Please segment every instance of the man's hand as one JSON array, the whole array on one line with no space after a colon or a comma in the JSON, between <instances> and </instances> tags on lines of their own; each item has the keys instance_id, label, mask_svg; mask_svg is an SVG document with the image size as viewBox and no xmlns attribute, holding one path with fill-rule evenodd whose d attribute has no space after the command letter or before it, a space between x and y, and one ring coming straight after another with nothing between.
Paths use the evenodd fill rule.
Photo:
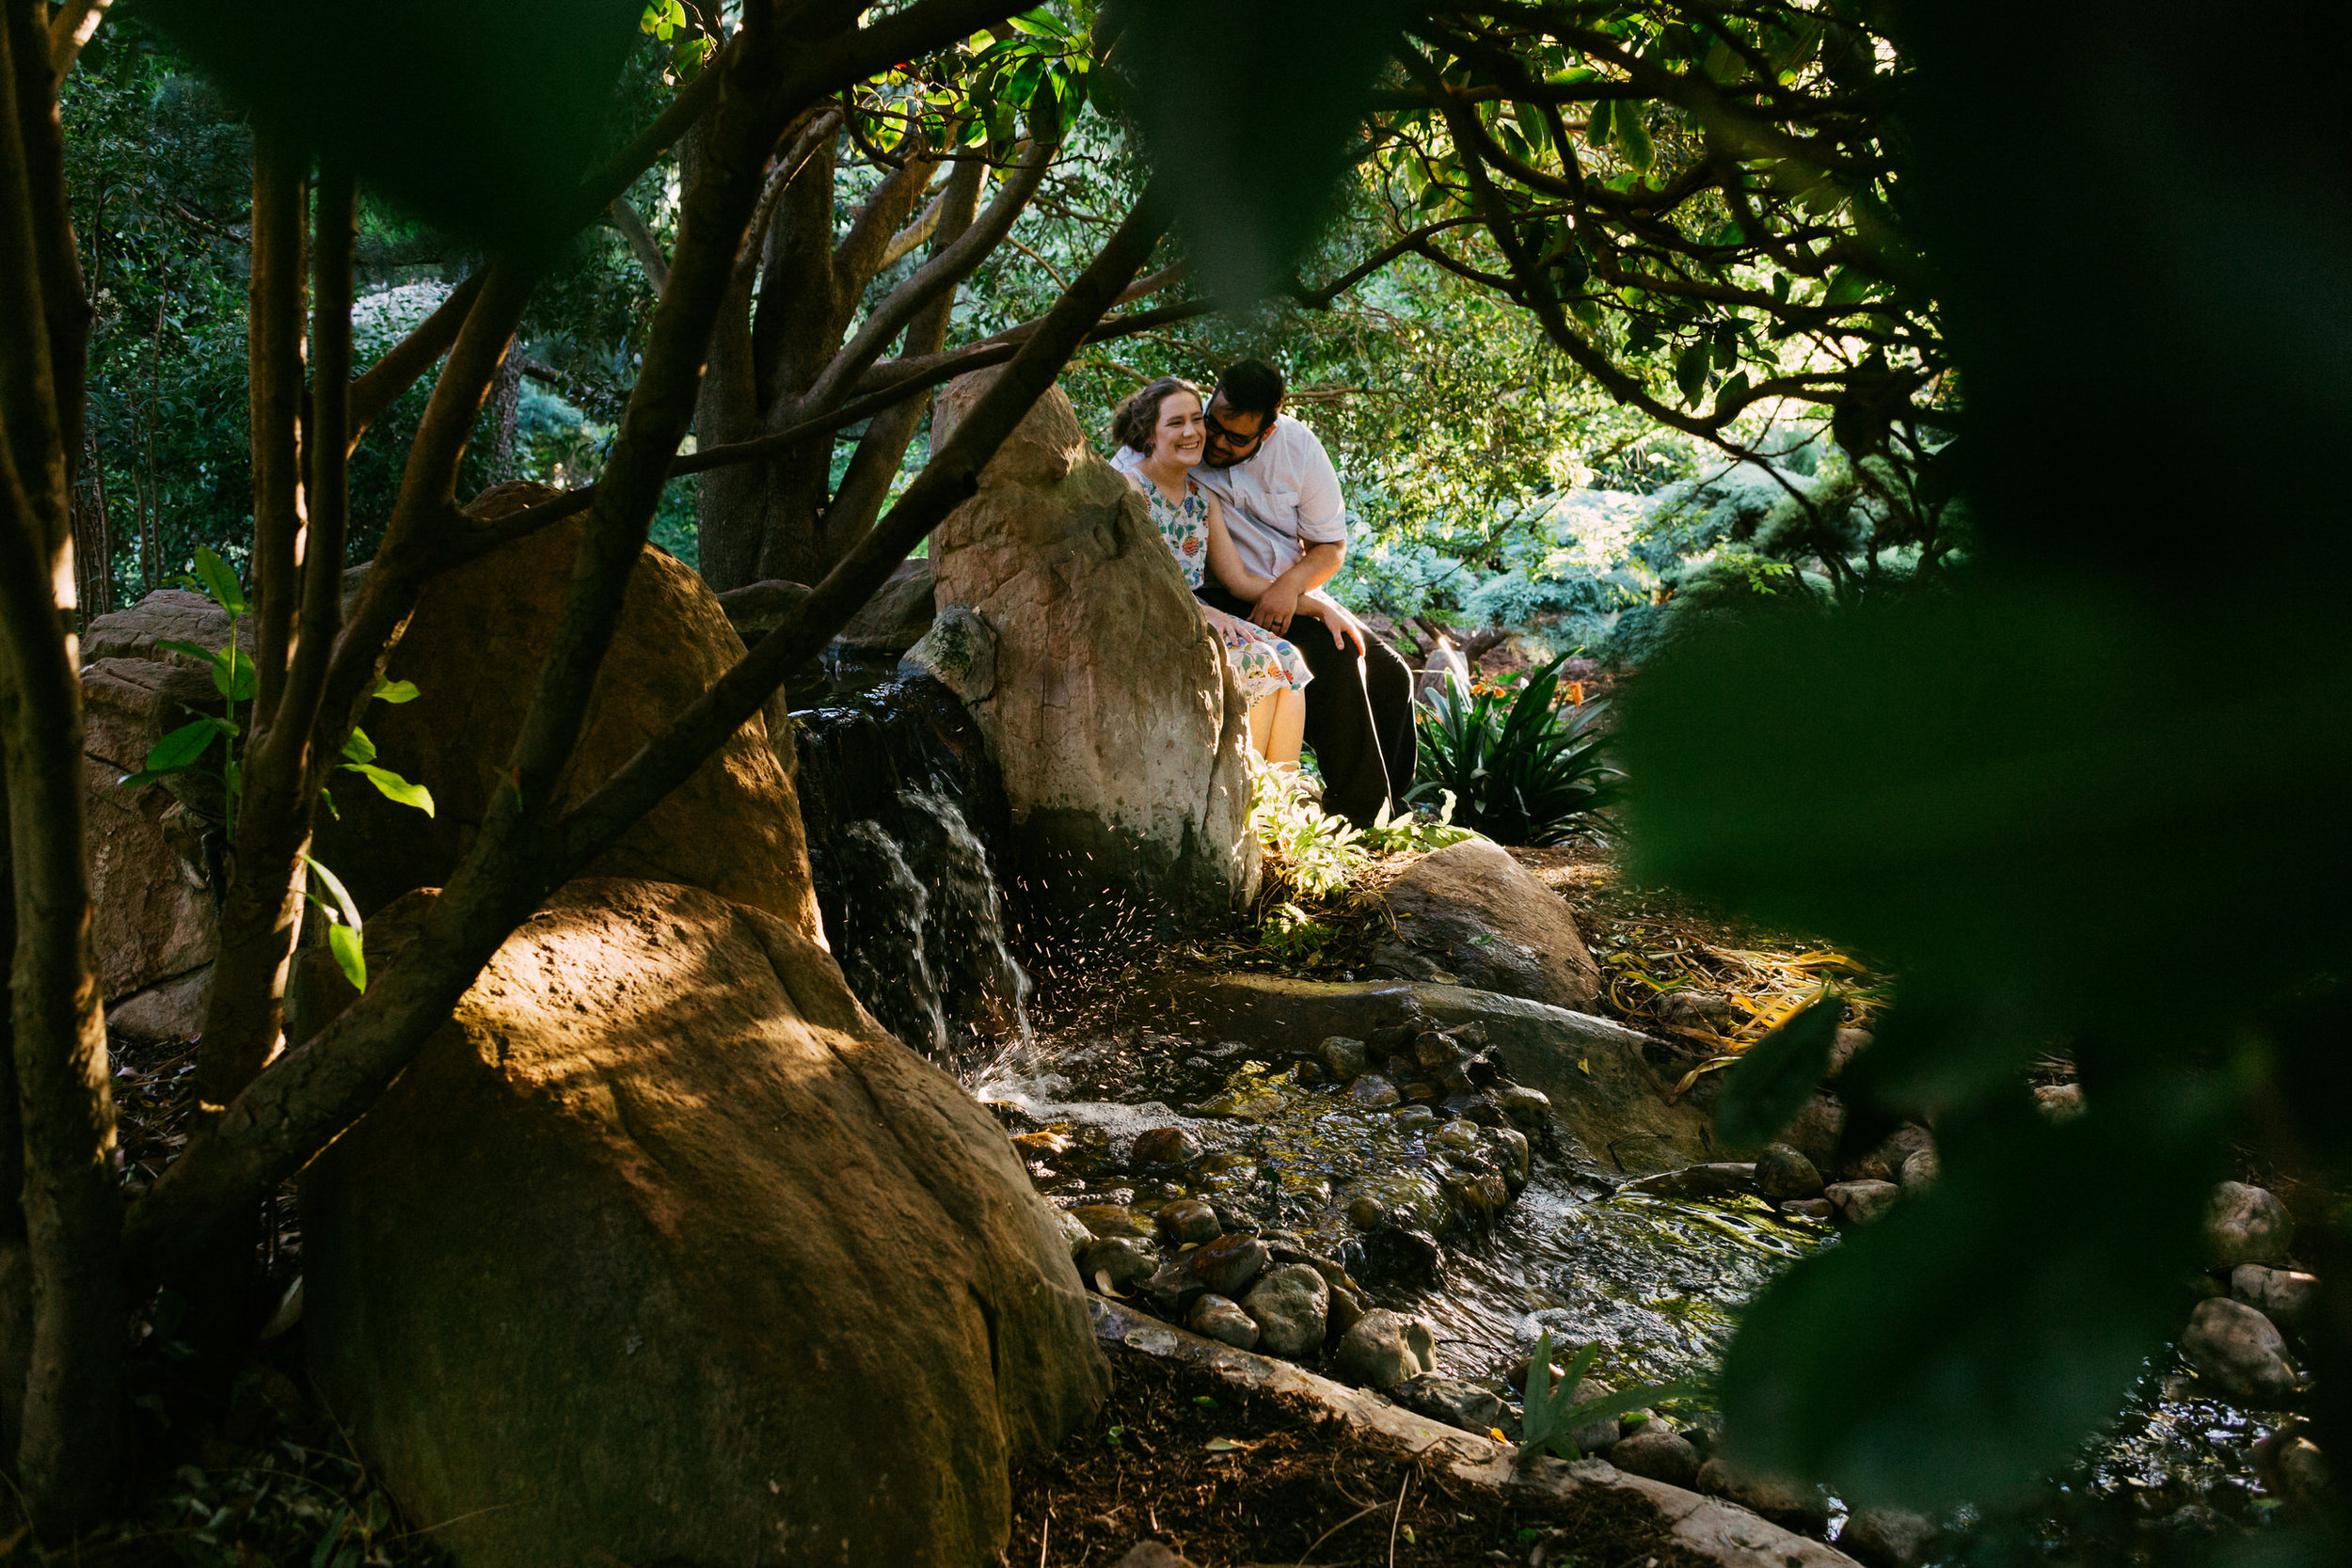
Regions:
<instances>
[{"instance_id":1,"label":"man's hand","mask_svg":"<svg viewBox=\"0 0 2352 1568\"><path fill-rule=\"evenodd\" d=\"M1248 619L1279 636L1285 634L1297 610L1301 594L1299 587L1286 574L1274 579L1252 607Z\"/></svg>"},{"instance_id":2,"label":"man's hand","mask_svg":"<svg viewBox=\"0 0 2352 1568\"><path fill-rule=\"evenodd\" d=\"M1319 615L1328 630L1336 647L1346 648L1351 646L1359 658L1367 652L1366 628L1349 610L1321 592L1315 591L1304 596L1311 602L1307 611Z\"/></svg>"}]
</instances>

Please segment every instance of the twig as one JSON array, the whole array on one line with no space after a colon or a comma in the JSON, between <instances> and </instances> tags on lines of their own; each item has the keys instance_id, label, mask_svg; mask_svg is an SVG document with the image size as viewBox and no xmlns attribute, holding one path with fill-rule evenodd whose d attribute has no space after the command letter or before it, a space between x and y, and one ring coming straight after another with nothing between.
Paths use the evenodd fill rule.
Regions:
<instances>
[{"instance_id":1,"label":"twig","mask_svg":"<svg viewBox=\"0 0 2352 1568\"><path fill-rule=\"evenodd\" d=\"M1412 1473L1409 1469L1401 1486L1392 1518L1389 1545L1388 1563L1390 1568L1395 1568L1395 1544L1398 1528L1401 1523L1401 1513L1403 1502L1412 1478Z\"/></svg>"},{"instance_id":2,"label":"twig","mask_svg":"<svg viewBox=\"0 0 2352 1568\"><path fill-rule=\"evenodd\" d=\"M1050 1537L1051 1516L1049 1493L1046 1513L1041 1527L1039 1568L1045 1568Z\"/></svg>"},{"instance_id":3,"label":"twig","mask_svg":"<svg viewBox=\"0 0 2352 1568\"><path fill-rule=\"evenodd\" d=\"M1372 1513L1376 1513L1380 1505L1375 1501L1326 1531L1311 1544L1293 1566L1293 1568L1306 1568L1307 1560L1336 1533Z\"/></svg>"}]
</instances>

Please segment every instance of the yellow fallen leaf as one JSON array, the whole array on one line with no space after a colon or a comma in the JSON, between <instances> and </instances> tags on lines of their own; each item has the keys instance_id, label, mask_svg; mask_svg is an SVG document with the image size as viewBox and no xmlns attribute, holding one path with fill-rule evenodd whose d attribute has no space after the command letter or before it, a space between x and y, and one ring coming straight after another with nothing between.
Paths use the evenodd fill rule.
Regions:
<instances>
[{"instance_id":1,"label":"yellow fallen leaf","mask_svg":"<svg viewBox=\"0 0 2352 1568\"><path fill-rule=\"evenodd\" d=\"M1579 1069L1589 1076L1591 1072L1589 1058L1580 1058L1578 1065Z\"/></svg>"}]
</instances>

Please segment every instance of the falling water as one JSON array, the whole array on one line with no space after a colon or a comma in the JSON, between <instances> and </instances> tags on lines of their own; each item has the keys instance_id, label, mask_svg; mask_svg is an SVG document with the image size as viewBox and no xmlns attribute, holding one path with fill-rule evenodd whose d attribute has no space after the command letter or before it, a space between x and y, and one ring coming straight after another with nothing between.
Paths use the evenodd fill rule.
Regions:
<instances>
[{"instance_id":1,"label":"falling water","mask_svg":"<svg viewBox=\"0 0 2352 1568\"><path fill-rule=\"evenodd\" d=\"M908 1044L968 1080L1002 1054L1027 1053L1033 1038L1027 1009L1031 980L1009 948L1005 909L987 833L1002 827L1003 801L976 731L956 699L929 680L914 679L834 694L835 702L794 714L801 795L818 900L830 941L852 990L878 1020Z\"/></svg>"},{"instance_id":2,"label":"falling water","mask_svg":"<svg viewBox=\"0 0 2352 1568\"><path fill-rule=\"evenodd\" d=\"M950 1030L927 944L930 895L910 865L901 845L873 819L853 822L841 836L841 915L828 934L850 988L877 1019L899 1039L938 1061L950 1054Z\"/></svg>"}]
</instances>

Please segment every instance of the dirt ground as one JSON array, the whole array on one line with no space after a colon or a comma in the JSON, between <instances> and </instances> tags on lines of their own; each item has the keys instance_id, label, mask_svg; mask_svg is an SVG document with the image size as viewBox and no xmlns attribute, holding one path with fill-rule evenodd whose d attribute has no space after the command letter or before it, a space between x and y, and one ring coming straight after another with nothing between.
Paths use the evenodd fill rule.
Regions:
<instances>
[{"instance_id":1,"label":"dirt ground","mask_svg":"<svg viewBox=\"0 0 2352 1568\"><path fill-rule=\"evenodd\" d=\"M1140 1540L1161 1540L1200 1568L1439 1568L1502 1563L1548 1568L1698 1568L1705 1560L1670 1543L1666 1527L1647 1503L1623 1494L1591 1494L1562 1509L1524 1510L1454 1481L1437 1465L1352 1433L1323 1411L1289 1396L1235 1388L1199 1368L1160 1362L1122 1346L1113 1346L1111 1398L1091 1426L1016 1471L1009 1568L1110 1568Z\"/></svg>"}]
</instances>

